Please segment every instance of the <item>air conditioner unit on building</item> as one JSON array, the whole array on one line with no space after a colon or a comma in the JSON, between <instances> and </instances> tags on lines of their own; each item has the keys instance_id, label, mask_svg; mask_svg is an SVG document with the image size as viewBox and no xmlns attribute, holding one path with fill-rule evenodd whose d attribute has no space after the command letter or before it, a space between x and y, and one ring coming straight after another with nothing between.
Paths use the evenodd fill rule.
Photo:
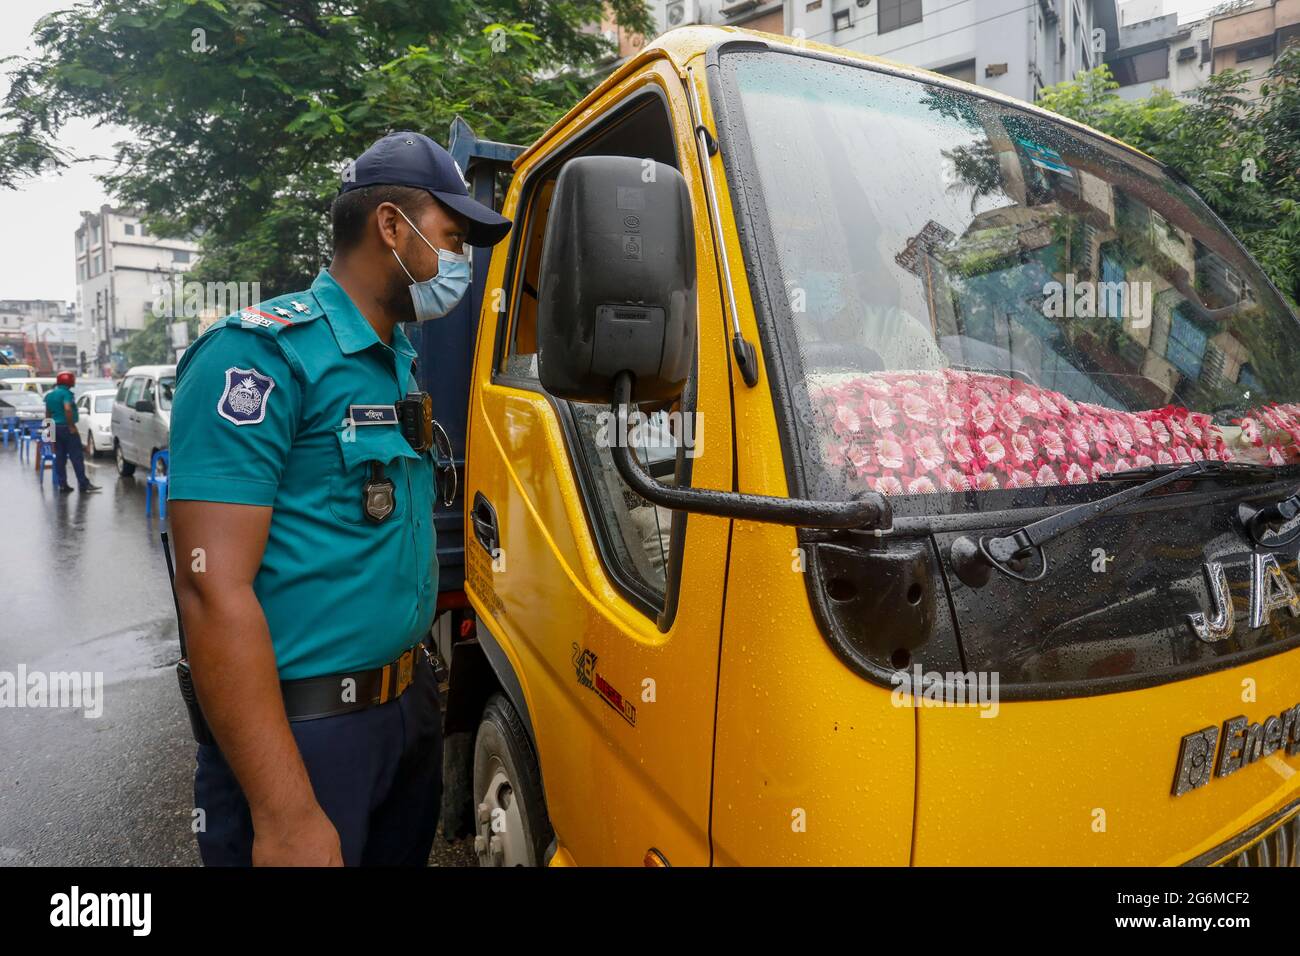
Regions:
<instances>
[{"instance_id":1,"label":"air conditioner unit on building","mask_svg":"<svg viewBox=\"0 0 1300 956\"><path fill-rule=\"evenodd\" d=\"M699 0L670 0L665 5L662 18L661 33L683 26L700 23L700 11Z\"/></svg>"},{"instance_id":2,"label":"air conditioner unit on building","mask_svg":"<svg viewBox=\"0 0 1300 956\"><path fill-rule=\"evenodd\" d=\"M1187 62L1195 59L1197 55L1197 50L1193 45L1179 49L1177 56L1177 62Z\"/></svg>"},{"instance_id":3,"label":"air conditioner unit on building","mask_svg":"<svg viewBox=\"0 0 1300 956\"><path fill-rule=\"evenodd\" d=\"M724 17L733 17L738 14L754 7L758 5L759 0L731 0L731 2L725 2L720 6L719 11Z\"/></svg>"}]
</instances>

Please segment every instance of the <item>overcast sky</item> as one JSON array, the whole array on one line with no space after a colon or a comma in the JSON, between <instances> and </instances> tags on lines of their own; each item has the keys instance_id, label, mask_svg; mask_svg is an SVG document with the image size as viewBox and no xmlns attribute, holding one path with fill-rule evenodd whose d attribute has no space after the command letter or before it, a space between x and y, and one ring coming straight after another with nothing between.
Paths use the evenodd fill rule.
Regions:
<instances>
[{"instance_id":1,"label":"overcast sky","mask_svg":"<svg viewBox=\"0 0 1300 956\"><path fill-rule=\"evenodd\" d=\"M48 181L31 181L16 191L0 190L0 298L55 298L74 301L76 292L74 233L84 209L94 210L110 199L94 177L110 168L107 162L84 162ZM0 56L32 53L29 42L33 24L44 15L74 5L74 0L5 0L5 29L0 34ZM80 156L112 156L114 142L128 138L128 131L114 127L96 127L93 122L80 120L70 123L62 132L60 143ZM1214 4L1203 0L1164 0L1165 12L1179 12L1181 20L1194 19ZM0 77L0 91L8 91L8 77Z\"/></svg>"}]
</instances>

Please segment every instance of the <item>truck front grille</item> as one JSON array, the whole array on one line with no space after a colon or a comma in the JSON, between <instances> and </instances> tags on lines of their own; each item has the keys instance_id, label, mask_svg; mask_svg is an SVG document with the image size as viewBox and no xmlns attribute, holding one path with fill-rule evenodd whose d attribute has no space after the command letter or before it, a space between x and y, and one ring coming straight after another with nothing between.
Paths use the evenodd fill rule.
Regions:
<instances>
[{"instance_id":1,"label":"truck front grille","mask_svg":"<svg viewBox=\"0 0 1300 956\"><path fill-rule=\"evenodd\" d=\"M1255 825L1221 846L1191 861L1188 865L1214 865L1228 867L1300 867L1300 803L1292 803L1273 816Z\"/></svg>"},{"instance_id":2,"label":"truck front grille","mask_svg":"<svg viewBox=\"0 0 1300 956\"><path fill-rule=\"evenodd\" d=\"M1222 861L1219 865L1233 867L1300 867L1300 812L1292 812L1291 816L1256 840Z\"/></svg>"}]
</instances>

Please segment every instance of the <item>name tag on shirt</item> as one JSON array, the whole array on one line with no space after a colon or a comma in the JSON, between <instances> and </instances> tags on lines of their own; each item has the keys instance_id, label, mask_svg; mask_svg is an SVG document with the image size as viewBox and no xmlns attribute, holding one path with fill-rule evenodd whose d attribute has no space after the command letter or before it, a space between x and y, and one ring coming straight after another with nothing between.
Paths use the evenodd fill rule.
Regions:
<instances>
[{"instance_id":1,"label":"name tag on shirt","mask_svg":"<svg viewBox=\"0 0 1300 956\"><path fill-rule=\"evenodd\" d=\"M350 405L349 410L349 419L354 426L378 425L394 425L398 423L397 411L395 405Z\"/></svg>"}]
</instances>

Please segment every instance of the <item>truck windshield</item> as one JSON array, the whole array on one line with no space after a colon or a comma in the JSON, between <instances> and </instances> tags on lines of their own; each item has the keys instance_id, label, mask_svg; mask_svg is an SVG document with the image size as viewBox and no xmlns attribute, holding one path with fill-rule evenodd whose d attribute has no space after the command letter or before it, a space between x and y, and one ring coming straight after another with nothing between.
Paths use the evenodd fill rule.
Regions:
<instances>
[{"instance_id":1,"label":"truck windshield","mask_svg":"<svg viewBox=\"0 0 1300 956\"><path fill-rule=\"evenodd\" d=\"M750 276L763 277L759 309L787 382L806 495L841 499L869 489L893 496L979 492L1096 482L1107 472L1208 459L1291 466L1300 456L1300 323L1254 263L1198 198L1151 160L1050 118L945 87L811 56L739 50L720 56L724 155L745 224Z\"/></svg>"}]
</instances>

